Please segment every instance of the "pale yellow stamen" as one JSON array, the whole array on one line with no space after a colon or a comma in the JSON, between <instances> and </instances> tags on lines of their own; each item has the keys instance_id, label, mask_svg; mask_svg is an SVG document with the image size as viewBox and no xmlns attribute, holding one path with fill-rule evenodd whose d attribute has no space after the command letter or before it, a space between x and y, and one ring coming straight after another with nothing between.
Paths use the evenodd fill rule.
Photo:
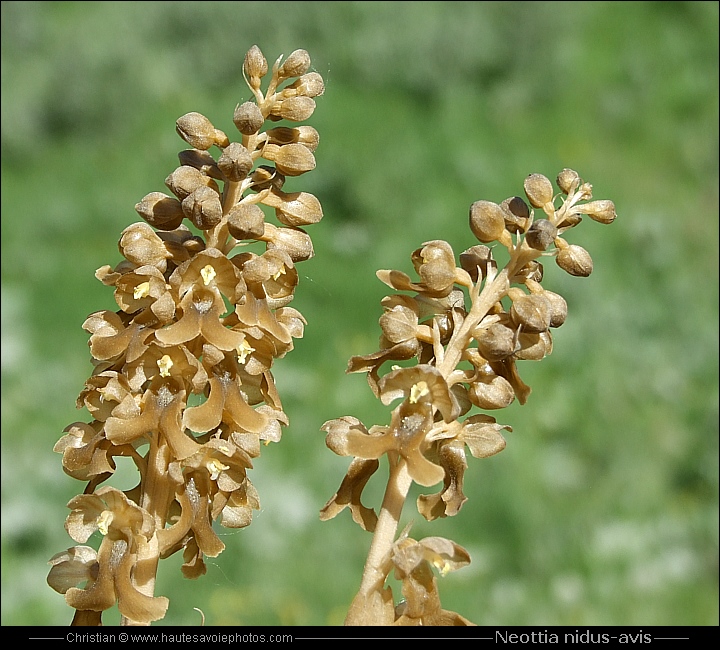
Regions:
<instances>
[{"instance_id":1,"label":"pale yellow stamen","mask_svg":"<svg viewBox=\"0 0 720 650\"><path fill-rule=\"evenodd\" d=\"M441 558L437 558L433 560L433 564L439 571L441 576L443 577L452 570L450 563Z\"/></svg>"},{"instance_id":2,"label":"pale yellow stamen","mask_svg":"<svg viewBox=\"0 0 720 650\"><path fill-rule=\"evenodd\" d=\"M138 300L143 298L149 295L150 289L150 282L144 282L137 285L134 290L133 294L135 299Z\"/></svg>"},{"instance_id":3,"label":"pale yellow stamen","mask_svg":"<svg viewBox=\"0 0 720 650\"><path fill-rule=\"evenodd\" d=\"M113 515L112 511L106 510L101 513L98 519L97 524L99 532L104 536L108 534L110 525L111 525L113 519Z\"/></svg>"},{"instance_id":4,"label":"pale yellow stamen","mask_svg":"<svg viewBox=\"0 0 720 650\"><path fill-rule=\"evenodd\" d=\"M409 399L410 403L416 403L423 397L430 393L429 387L425 381L419 381L417 384L413 385L410 391Z\"/></svg>"},{"instance_id":5,"label":"pale yellow stamen","mask_svg":"<svg viewBox=\"0 0 720 650\"><path fill-rule=\"evenodd\" d=\"M163 377L167 377L170 376L170 368L174 365L172 360L169 355L165 355L156 362L160 371L160 375Z\"/></svg>"},{"instance_id":6,"label":"pale yellow stamen","mask_svg":"<svg viewBox=\"0 0 720 650\"><path fill-rule=\"evenodd\" d=\"M229 469L229 467L221 463L216 459L211 459L206 463L206 467L210 475L212 480L216 480L222 472Z\"/></svg>"},{"instance_id":7,"label":"pale yellow stamen","mask_svg":"<svg viewBox=\"0 0 720 650\"><path fill-rule=\"evenodd\" d=\"M200 273L203 279L205 285L207 285L216 277L217 273L212 265L207 265L202 269L201 269Z\"/></svg>"},{"instance_id":8,"label":"pale yellow stamen","mask_svg":"<svg viewBox=\"0 0 720 650\"><path fill-rule=\"evenodd\" d=\"M273 280L277 281L280 276L280 275L284 275L286 272L285 267L284 265L280 267L280 268L272 277Z\"/></svg>"},{"instance_id":9,"label":"pale yellow stamen","mask_svg":"<svg viewBox=\"0 0 720 650\"><path fill-rule=\"evenodd\" d=\"M245 340L242 340L244 341L236 348L238 355L238 363L245 364L249 355L256 350Z\"/></svg>"}]
</instances>

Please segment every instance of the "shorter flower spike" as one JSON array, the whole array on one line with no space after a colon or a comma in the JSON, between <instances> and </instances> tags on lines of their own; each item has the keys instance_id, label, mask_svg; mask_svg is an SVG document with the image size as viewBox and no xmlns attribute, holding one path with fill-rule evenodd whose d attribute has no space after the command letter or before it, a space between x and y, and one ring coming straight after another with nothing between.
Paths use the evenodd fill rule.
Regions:
<instances>
[{"instance_id":1,"label":"shorter flower spike","mask_svg":"<svg viewBox=\"0 0 720 650\"><path fill-rule=\"evenodd\" d=\"M567 168L556 177L562 199L557 204L551 180L541 174L530 174L523 183L529 205L517 195L499 203L483 200L471 204L468 221L473 235L481 242L463 251L457 265L452 247L443 240L428 241L410 257L418 280L400 270L379 270L376 277L393 290L406 293L386 296L382 301L380 350L350 359L347 372L365 372L371 389L385 406L393 406L389 425L367 427L351 416L325 422L326 444L335 454L354 457L340 489L320 513L324 521L350 506L354 521L374 534L360 589L345 620L347 625L470 625L461 615L441 609L433 568L444 574L470 561L466 552L452 542L433 537L417 542L403 535L394 540L406 497L413 482L428 488L442 482L441 491L417 498L417 509L428 521L457 514L468 500L462 490L467 464L466 447L474 458L489 458L506 448L502 430L513 430L484 412L467 415L474 407L486 412L504 409L516 400L525 405L531 390L520 378L518 361L539 360L553 352L551 330L564 324L569 310L565 299L543 287L543 257L554 257L559 267L574 276L587 277L594 267L586 250L565 240L565 233L580 223L583 213L603 224L615 220L615 205L610 201L591 201L593 187ZM391 469L380 514L362 505L360 495L385 455ZM384 584L393 567L405 600L389 612L392 590ZM493 241L508 249L509 261L501 270L493 255ZM404 363L384 370L388 361ZM535 209L543 211L536 220Z\"/></svg>"}]
</instances>

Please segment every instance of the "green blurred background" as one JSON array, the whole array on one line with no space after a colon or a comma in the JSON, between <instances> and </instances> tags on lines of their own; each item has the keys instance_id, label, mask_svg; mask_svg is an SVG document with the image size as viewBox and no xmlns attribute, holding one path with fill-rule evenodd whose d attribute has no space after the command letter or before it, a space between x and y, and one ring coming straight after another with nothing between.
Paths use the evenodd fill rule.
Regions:
<instances>
[{"instance_id":1,"label":"green blurred background","mask_svg":"<svg viewBox=\"0 0 720 650\"><path fill-rule=\"evenodd\" d=\"M274 369L290 424L281 443L265 448L250 475L263 503L250 528L220 532L227 548L198 582L182 579L177 556L161 563L157 593L172 598L165 624L199 625L201 608L208 624L340 625L358 582L371 537L351 522L348 512L321 524L317 512L335 492L349 463L324 447L323 421L346 415L385 425L388 411L374 399L362 375L344 375L348 357L377 350L379 301L388 291L374 276L378 267L411 271L410 253L427 239L447 239L458 253L475 242L467 226L467 207L478 198L499 201L522 192L523 177L535 171L553 178L564 167L574 168L595 187L595 197L614 199L619 217L611 227L585 221L567 237L591 251L596 269L588 279L572 278L548 262L544 285L566 297L570 312L548 359L520 364L521 376L535 389L527 404L494 414L514 429L502 454L483 461L471 459L465 484L469 499L458 517L427 523L409 502L404 523L414 519L413 537L442 534L470 551L472 565L439 581L443 604L482 625L718 625L718 2L2 2L2 624L66 624L73 613L45 583L49 557L73 544L63 529L67 501L84 486L65 475L53 446L67 424L88 416L74 401L91 369L83 318L97 309L116 309L111 290L92 277L97 267L118 262L119 233L138 218L132 206L149 191L161 191L183 145L173 124L184 113L199 110L233 138L232 109L250 96L240 73L244 54L257 43L270 61L297 48L307 49L327 88L310 123L321 133L317 170L291 182L321 198L326 218L310 229L317 257L300 265L301 280L294 304L308 319L305 338ZM365 502L377 506L382 480L370 484Z\"/></svg>"}]
</instances>

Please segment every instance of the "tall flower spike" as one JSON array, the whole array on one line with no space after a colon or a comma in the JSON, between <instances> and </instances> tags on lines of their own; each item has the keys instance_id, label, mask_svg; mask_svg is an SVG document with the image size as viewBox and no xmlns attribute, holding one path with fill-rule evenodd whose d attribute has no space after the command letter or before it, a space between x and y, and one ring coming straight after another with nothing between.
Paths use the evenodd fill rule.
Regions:
<instances>
[{"instance_id":1,"label":"tall flower spike","mask_svg":"<svg viewBox=\"0 0 720 650\"><path fill-rule=\"evenodd\" d=\"M350 507L354 521L374 534L360 587L348 611L346 625L469 625L466 618L441 608L433 567L442 575L471 561L466 552L452 541L429 537L416 543L404 533L395 538L406 497L413 482L425 487L443 482L439 493L419 496L417 508L427 520L456 515L467 501L462 488L467 467L466 446L474 458L487 458L502 451L506 444L500 430L512 430L483 412L461 419L474 407L484 410L501 410L517 400L524 405L531 391L519 376L517 361L542 359L553 351L551 330L565 323L568 305L562 297L542 287L543 268L538 259L554 256L559 267L574 276L587 277L594 267L588 251L563 239L566 232L580 223L583 213L600 223L611 223L616 217L612 201L583 202L592 198L592 185L583 182L574 170L564 169L556 179L563 198L558 202L549 179L538 173L525 178L524 190L531 207L517 195L499 203L483 200L470 205L469 228L480 242L461 253L458 267L451 246L440 239L428 242L410 256L419 281L398 270L378 270L377 277L392 289L414 294L385 296L382 303L380 351L351 358L347 372L366 372L371 388L385 406L402 399L391 413L389 425L367 427L351 416L325 422L326 445L337 454L354 458L339 490L321 511L323 521ZM379 514L361 503L362 491L379 466L379 458L387 456L391 473ZM385 583L392 571L402 583L403 602L393 607L392 588ZM510 258L500 271L489 246L494 241L506 248ZM381 371L387 361L414 359L418 365Z\"/></svg>"},{"instance_id":2,"label":"tall flower spike","mask_svg":"<svg viewBox=\"0 0 720 650\"><path fill-rule=\"evenodd\" d=\"M261 503L247 473L263 442L277 441L288 419L282 408L271 371L274 361L293 349L293 339L302 337L306 319L290 306L299 278L295 265L313 256L312 240L302 227L319 222L323 215L319 200L309 192L283 190L286 177L297 177L315 168L319 135L311 125L276 125L277 120L301 121L310 117L324 88L321 75L311 71L308 52L297 50L270 71L261 50L254 45L244 59L243 74L255 100L238 105L232 117L240 138L233 142L205 116L193 111L177 119L176 132L192 148L179 152L180 165L164 181L171 195L154 190L134 206L144 220L123 230L118 247L124 259L113 268L105 265L95 275L114 290L119 311L95 311L85 322L95 369L78 399L78 407L87 407L92 421L71 424L56 446L67 474L88 484L83 493L70 502L66 528L75 541L83 544L53 556L48 582L76 611L74 625L102 625L102 612L116 604L126 624L144 625L164 617L168 598L153 595L158 561L182 550L186 577L199 577L205 571L203 556L217 556L225 547L211 527L214 520L231 529L247 526ZM116 456L131 457L139 474L136 488L123 492L102 484L114 474ZM95 530L103 536L98 550L84 544ZM255 242L265 251L243 252L244 245Z\"/></svg>"}]
</instances>

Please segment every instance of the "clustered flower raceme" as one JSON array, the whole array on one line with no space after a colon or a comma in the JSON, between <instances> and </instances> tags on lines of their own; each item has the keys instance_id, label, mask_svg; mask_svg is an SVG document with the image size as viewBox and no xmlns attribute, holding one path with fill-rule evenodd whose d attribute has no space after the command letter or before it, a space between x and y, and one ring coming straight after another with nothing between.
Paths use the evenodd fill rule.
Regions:
<instances>
[{"instance_id":1,"label":"clustered flower raceme","mask_svg":"<svg viewBox=\"0 0 720 650\"><path fill-rule=\"evenodd\" d=\"M54 449L62 454L65 473L88 484L83 494L71 500L65 529L81 545L97 530L103 535L99 549L79 545L53 557L48 581L76 611L73 624L100 625L102 612L117 603L125 624L146 624L164 617L169 600L153 595L158 560L182 550L184 576L195 579L206 572L203 556L216 557L225 547L211 527L214 520L229 528L247 527L260 500L247 474L262 444L280 440L281 426L288 424L271 372L273 362L293 349L293 339L302 337L305 319L289 305L298 282L296 264L313 256L312 241L302 228L323 218L320 202L311 193L282 191L286 178L314 170L318 132L308 125L264 127L281 120L300 122L310 117L324 88L322 76L309 70L312 61L304 49L274 63L265 93L260 85L270 68L256 45L245 56L243 72L254 99L236 106L233 120L242 138L233 143L203 115L191 112L177 120L177 132L192 148L179 153L180 166L164 181L172 195L152 191L134 207L144 221L125 228L118 244L124 259L114 269L104 265L95 275L114 290L119 310L93 312L84 323L95 368L78 399L78 408L86 407L94 420L71 424ZM132 458L141 476L137 487L126 492L101 484L114 474L118 455ZM261 205L274 210L278 225L267 222ZM220 151L216 158L209 153L213 145Z\"/></svg>"},{"instance_id":2,"label":"clustered flower raceme","mask_svg":"<svg viewBox=\"0 0 720 650\"><path fill-rule=\"evenodd\" d=\"M604 200L591 201L593 188L574 171L566 168L556 177L560 193L556 195L549 179L539 173L528 176L523 185L528 202L516 195L499 204L480 200L470 206L469 226L480 243L462 252L457 267L452 246L442 240L429 241L411 255L419 282L400 271L378 270L377 277L394 290L413 293L387 296L382 301L380 351L350 359L347 372L366 372L372 390L385 406L402 399L392 412L389 425L368 428L351 416L325 422L326 445L338 455L354 457L339 490L320 512L324 521L348 507L354 520L365 530L388 537L388 530L395 534L398 521L380 534L377 513L361 503L362 490L379 466L378 459L387 454L393 478L401 466L408 476L402 501L412 481L427 488L442 482L439 493L419 496L417 508L427 520L456 515L464 504L463 479L467 464L465 446L475 458L485 458L501 452L506 443L500 431L512 429L484 412L461 419L474 407L490 412L507 407L516 399L524 405L531 390L520 378L517 361L542 359L553 351L552 329L563 325L568 311L563 297L542 287L543 267L538 259L551 257L569 275L587 277L594 267L588 251L563 239L563 233L579 224L584 214L601 223L611 223L616 216L614 203ZM413 624L437 624L437 609L422 609L432 600L406 585L412 573L397 568L397 543L385 538L383 552L371 551L361 588L345 622L349 624L408 624L407 611L414 611ZM381 588L393 565L402 581L406 602L393 613L386 604L393 601L388 588ZM498 241L509 252L510 260L500 272L489 245ZM417 366L397 367L380 377L384 362L414 360ZM451 612L444 619L447 624L466 624L465 619ZM389 485L386 498L397 500L398 486ZM435 582L427 582L427 592L433 591Z\"/></svg>"}]
</instances>

